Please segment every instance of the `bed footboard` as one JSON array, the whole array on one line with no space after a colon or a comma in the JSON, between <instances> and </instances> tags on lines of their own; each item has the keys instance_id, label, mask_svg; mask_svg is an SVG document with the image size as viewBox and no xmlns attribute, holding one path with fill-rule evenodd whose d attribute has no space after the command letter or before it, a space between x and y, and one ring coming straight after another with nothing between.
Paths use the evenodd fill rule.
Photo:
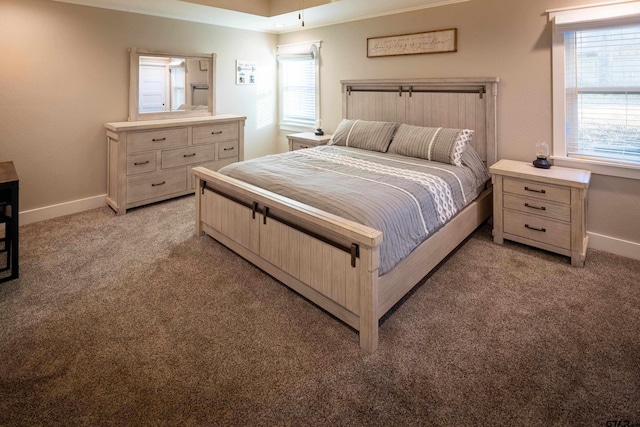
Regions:
<instances>
[{"instance_id":1,"label":"bed footboard","mask_svg":"<svg viewBox=\"0 0 640 427\"><path fill-rule=\"evenodd\" d=\"M378 293L379 246L382 241L382 232L350 221L202 167L192 168L197 183L196 200L196 228L199 235L206 233L252 263L360 332L360 347L371 354L376 350L378 343L379 300Z\"/></svg>"}]
</instances>

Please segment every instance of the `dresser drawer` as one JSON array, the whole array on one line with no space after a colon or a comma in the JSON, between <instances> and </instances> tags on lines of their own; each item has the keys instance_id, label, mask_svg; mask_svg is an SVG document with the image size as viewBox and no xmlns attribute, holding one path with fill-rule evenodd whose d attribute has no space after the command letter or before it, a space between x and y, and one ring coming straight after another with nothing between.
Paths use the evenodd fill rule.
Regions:
<instances>
[{"instance_id":1,"label":"dresser drawer","mask_svg":"<svg viewBox=\"0 0 640 427\"><path fill-rule=\"evenodd\" d=\"M238 123L224 123L220 124L217 124L205 126L198 126L193 128L193 143L197 144L233 140L237 140L239 136L238 127Z\"/></svg>"},{"instance_id":2,"label":"dresser drawer","mask_svg":"<svg viewBox=\"0 0 640 427\"><path fill-rule=\"evenodd\" d=\"M127 154L175 147L186 146L188 143L188 131L185 126L184 128L178 128L158 130L149 131L129 132L127 136Z\"/></svg>"},{"instance_id":3,"label":"dresser drawer","mask_svg":"<svg viewBox=\"0 0 640 427\"><path fill-rule=\"evenodd\" d=\"M503 179L504 193L510 193L517 194L542 200L547 200L566 204L570 204L571 200L571 193L569 188L565 187L546 184L533 181L522 180L506 177Z\"/></svg>"},{"instance_id":4,"label":"dresser drawer","mask_svg":"<svg viewBox=\"0 0 640 427\"><path fill-rule=\"evenodd\" d=\"M182 168L173 170L155 172L148 174L132 176L127 178L127 193L126 204L135 203L144 200L153 199L177 193L186 191L187 187L187 168Z\"/></svg>"},{"instance_id":5,"label":"dresser drawer","mask_svg":"<svg viewBox=\"0 0 640 427\"><path fill-rule=\"evenodd\" d=\"M564 249L571 250L571 225L566 223L557 222L543 217L505 210L503 217L503 223L504 233L522 237Z\"/></svg>"},{"instance_id":6,"label":"dresser drawer","mask_svg":"<svg viewBox=\"0 0 640 427\"><path fill-rule=\"evenodd\" d=\"M513 194L504 193L503 198L503 205L505 209L511 209L530 214L562 221L569 222L570 220L570 205L532 198L522 196Z\"/></svg>"},{"instance_id":7,"label":"dresser drawer","mask_svg":"<svg viewBox=\"0 0 640 427\"><path fill-rule=\"evenodd\" d=\"M229 158L233 157L238 158L238 141L236 140L234 141L230 141L217 144L217 158L220 159Z\"/></svg>"},{"instance_id":8,"label":"dresser drawer","mask_svg":"<svg viewBox=\"0 0 640 427\"><path fill-rule=\"evenodd\" d=\"M206 144L208 145L190 146L191 147L163 151L161 157L161 167L164 169L214 160L215 158L215 144Z\"/></svg>"},{"instance_id":9,"label":"dresser drawer","mask_svg":"<svg viewBox=\"0 0 640 427\"><path fill-rule=\"evenodd\" d=\"M148 152L146 153L131 155L127 156L127 175L133 175L143 173L152 172L156 170L156 159L157 157L156 152Z\"/></svg>"}]
</instances>

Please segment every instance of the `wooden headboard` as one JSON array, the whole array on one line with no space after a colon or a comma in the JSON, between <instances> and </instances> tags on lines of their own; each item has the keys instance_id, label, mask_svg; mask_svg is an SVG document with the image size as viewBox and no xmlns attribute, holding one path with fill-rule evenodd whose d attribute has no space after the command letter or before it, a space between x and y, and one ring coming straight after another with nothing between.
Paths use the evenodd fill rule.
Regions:
<instances>
[{"instance_id":1,"label":"wooden headboard","mask_svg":"<svg viewBox=\"0 0 640 427\"><path fill-rule=\"evenodd\" d=\"M496 103L499 78L442 78L420 79L342 80L343 118L380 121L390 121L419 126L472 129L476 132L471 143L482 158L490 166L497 161L497 148Z\"/></svg>"}]
</instances>

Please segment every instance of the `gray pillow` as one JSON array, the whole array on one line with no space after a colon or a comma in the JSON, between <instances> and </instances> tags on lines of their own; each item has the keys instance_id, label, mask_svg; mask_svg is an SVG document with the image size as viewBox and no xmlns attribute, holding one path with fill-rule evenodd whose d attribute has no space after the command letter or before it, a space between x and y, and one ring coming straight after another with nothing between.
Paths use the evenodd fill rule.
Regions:
<instances>
[{"instance_id":1,"label":"gray pillow","mask_svg":"<svg viewBox=\"0 0 640 427\"><path fill-rule=\"evenodd\" d=\"M462 165L462 154L466 146L472 139L474 131L467 129L436 128L432 127L424 127L401 124L396 132L392 143L389 148L389 152L407 156L425 159L460 166Z\"/></svg>"},{"instance_id":2,"label":"gray pillow","mask_svg":"<svg viewBox=\"0 0 640 427\"><path fill-rule=\"evenodd\" d=\"M396 129L398 123L388 122L353 120L344 119L339 125L332 137L328 145L344 146L374 151L386 152Z\"/></svg>"}]
</instances>

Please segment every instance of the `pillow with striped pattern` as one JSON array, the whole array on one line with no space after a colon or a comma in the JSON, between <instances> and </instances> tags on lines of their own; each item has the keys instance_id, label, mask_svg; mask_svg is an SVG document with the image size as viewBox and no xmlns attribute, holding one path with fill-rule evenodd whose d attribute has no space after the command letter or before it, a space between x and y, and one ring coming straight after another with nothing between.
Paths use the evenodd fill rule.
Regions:
<instances>
[{"instance_id":1,"label":"pillow with striped pattern","mask_svg":"<svg viewBox=\"0 0 640 427\"><path fill-rule=\"evenodd\" d=\"M328 145L344 146L374 151L386 152L396 129L398 123L390 122L355 120L344 119L339 125L332 137Z\"/></svg>"},{"instance_id":2,"label":"pillow with striped pattern","mask_svg":"<svg viewBox=\"0 0 640 427\"><path fill-rule=\"evenodd\" d=\"M466 146L472 139L474 131L469 129L460 129L424 127L401 124L396 132L392 143L389 148L389 152L402 155L430 160L454 165L458 166L462 166L462 154Z\"/></svg>"}]
</instances>

